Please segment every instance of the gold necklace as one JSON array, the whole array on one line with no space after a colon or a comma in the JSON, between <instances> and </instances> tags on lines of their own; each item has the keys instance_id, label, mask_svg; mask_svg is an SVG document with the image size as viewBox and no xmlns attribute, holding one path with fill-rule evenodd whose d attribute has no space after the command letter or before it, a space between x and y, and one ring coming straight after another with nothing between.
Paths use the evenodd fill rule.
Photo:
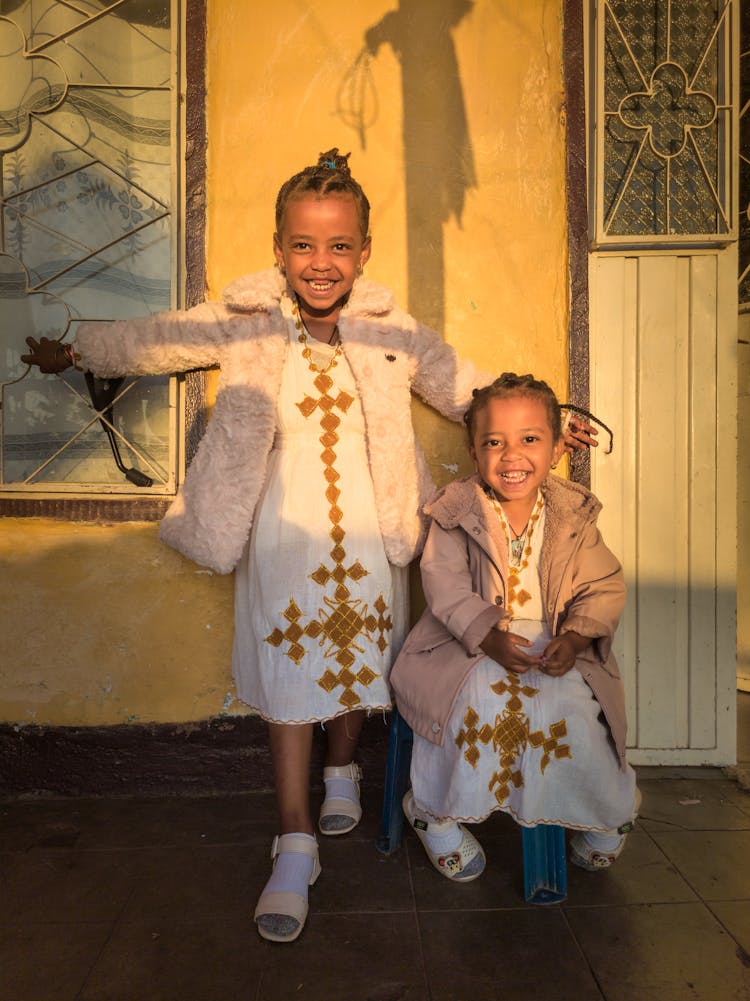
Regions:
<instances>
[{"instance_id":1,"label":"gold necklace","mask_svg":"<svg viewBox=\"0 0 750 1001\"><path fill-rule=\"evenodd\" d=\"M518 538L513 540L510 533L515 534L512 529L499 502L493 492L489 498L494 507L503 528L509 548L509 561L507 607L509 612L513 614L516 601L521 606L531 599L531 595L524 589L519 589L521 573L527 568L529 558L532 553L531 541L536 523L541 515L543 504L543 497L540 492L532 514L524 530ZM522 545L518 546L519 541Z\"/></svg>"},{"instance_id":2,"label":"gold necklace","mask_svg":"<svg viewBox=\"0 0 750 1001\"><path fill-rule=\"evenodd\" d=\"M323 369L318 368L312 360L312 352L308 342L307 331L300 314L296 297L292 302L292 310L295 326L298 332L298 340L303 346L302 354L307 362L310 371L320 374L326 374L337 365L338 359L342 351L342 344L340 339L337 340L335 350L327 366ZM335 325L329 342L329 346L338 333L338 325Z\"/></svg>"}]
</instances>

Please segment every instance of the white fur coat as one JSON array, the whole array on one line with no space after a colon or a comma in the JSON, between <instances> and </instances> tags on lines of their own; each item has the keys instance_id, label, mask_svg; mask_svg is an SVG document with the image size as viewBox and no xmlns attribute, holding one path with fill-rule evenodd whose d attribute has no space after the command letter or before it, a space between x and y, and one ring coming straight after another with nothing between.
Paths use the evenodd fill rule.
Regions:
<instances>
[{"instance_id":1,"label":"white fur coat","mask_svg":"<svg viewBox=\"0 0 750 1001\"><path fill-rule=\"evenodd\" d=\"M82 324L75 341L83 365L102 376L159 374L216 366L221 367L215 411L179 492L161 524L160 537L195 562L223 573L231 572L241 557L264 481L276 424L276 404L289 338L279 305L285 282L276 269L239 278L224 291L222 303L208 302L187 310L102 325ZM343 350L355 378L365 418L368 454L379 524L387 557L394 565L405 566L421 549L425 528L420 508L434 490L424 457L415 439L411 416L411 391L453 421L460 421L474 387L485 385L493 378L458 358L454 349L395 305L393 294L382 286L359 278L338 321Z\"/></svg>"}]
</instances>

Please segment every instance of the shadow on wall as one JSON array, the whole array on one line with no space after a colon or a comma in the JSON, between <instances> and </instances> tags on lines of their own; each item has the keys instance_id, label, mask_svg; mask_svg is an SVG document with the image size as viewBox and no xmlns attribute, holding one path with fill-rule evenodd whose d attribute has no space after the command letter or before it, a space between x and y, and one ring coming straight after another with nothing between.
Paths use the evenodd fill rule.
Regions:
<instances>
[{"instance_id":1,"label":"shadow on wall","mask_svg":"<svg viewBox=\"0 0 750 1001\"><path fill-rule=\"evenodd\" d=\"M477 185L464 99L452 30L471 12L474 0L400 0L399 6L366 31L362 51L344 84L358 102L377 96L369 76L369 59L385 44L390 45L401 65L402 83L408 275L408 311L432 328L443 330L445 307L445 284L443 226L453 215L460 226L466 192ZM373 122L364 119L364 107L349 115L347 123L356 126L364 149L366 127ZM339 114L345 116L340 93Z\"/></svg>"}]
</instances>

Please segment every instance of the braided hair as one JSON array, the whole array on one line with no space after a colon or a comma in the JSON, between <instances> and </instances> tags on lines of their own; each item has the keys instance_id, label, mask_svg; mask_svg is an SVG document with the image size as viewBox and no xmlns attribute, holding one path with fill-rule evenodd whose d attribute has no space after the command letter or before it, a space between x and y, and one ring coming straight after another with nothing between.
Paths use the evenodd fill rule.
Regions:
<instances>
[{"instance_id":1,"label":"braided hair","mask_svg":"<svg viewBox=\"0 0 750 1001\"><path fill-rule=\"evenodd\" d=\"M550 427L555 441L562 437L562 423L560 406L554 393L547 383L537 379L531 374L519 375L512 372L505 372L490 385L473 390L473 398L463 417L470 444L472 444L475 430L477 414L486 407L490 399L523 396L538 399L546 408Z\"/></svg>"},{"instance_id":2,"label":"braided hair","mask_svg":"<svg viewBox=\"0 0 750 1001\"><path fill-rule=\"evenodd\" d=\"M368 236L370 204L360 185L351 175L348 164L350 153L340 156L338 148L333 148L328 151L320 154L317 164L305 168L287 180L280 189L276 201L275 216L276 232L280 233L283 227L284 216L288 202L292 199L311 193L324 197L330 194L348 194L355 198L363 240Z\"/></svg>"}]
</instances>

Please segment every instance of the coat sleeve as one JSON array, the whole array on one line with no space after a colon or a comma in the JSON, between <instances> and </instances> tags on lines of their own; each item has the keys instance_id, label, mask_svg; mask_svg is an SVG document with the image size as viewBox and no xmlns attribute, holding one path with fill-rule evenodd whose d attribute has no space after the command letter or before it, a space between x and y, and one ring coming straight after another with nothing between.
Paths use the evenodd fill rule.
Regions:
<instances>
[{"instance_id":1,"label":"coat sleeve","mask_svg":"<svg viewBox=\"0 0 750 1001\"><path fill-rule=\"evenodd\" d=\"M620 563L604 542L596 524L590 524L584 530L574 567L572 585L573 597L566 605L565 616L559 632L574 631L595 641L594 645L601 660L605 661L610 653L613 637L625 604L626 590L623 572Z\"/></svg>"},{"instance_id":2,"label":"coat sleeve","mask_svg":"<svg viewBox=\"0 0 750 1001\"><path fill-rule=\"evenodd\" d=\"M473 589L467 538L462 528L445 529L433 521L430 527L421 562L421 574L425 598L432 613L461 643L469 655L481 654L480 644L491 630L509 618L504 609L487 601Z\"/></svg>"},{"instance_id":3,"label":"coat sleeve","mask_svg":"<svg viewBox=\"0 0 750 1001\"><path fill-rule=\"evenodd\" d=\"M426 402L446 417L460 423L472 397L472 390L487 385L493 381L494 376L479 369L470 361L461 359L453 347L445 343L439 335L425 326L417 323L412 336L412 350L416 359L416 369L412 385L413 390Z\"/></svg>"},{"instance_id":4,"label":"coat sleeve","mask_svg":"<svg viewBox=\"0 0 750 1001\"><path fill-rule=\"evenodd\" d=\"M100 376L143 375L182 372L197 368L209 368L219 364L225 344L244 335L255 336L270 324L267 313L235 313L218 303L199 304L188 311L170 311L148 317L123 320L110 323L83 323L76 334L75 346L81 357L81 364Z\"/></svg>"}]
</instances>

